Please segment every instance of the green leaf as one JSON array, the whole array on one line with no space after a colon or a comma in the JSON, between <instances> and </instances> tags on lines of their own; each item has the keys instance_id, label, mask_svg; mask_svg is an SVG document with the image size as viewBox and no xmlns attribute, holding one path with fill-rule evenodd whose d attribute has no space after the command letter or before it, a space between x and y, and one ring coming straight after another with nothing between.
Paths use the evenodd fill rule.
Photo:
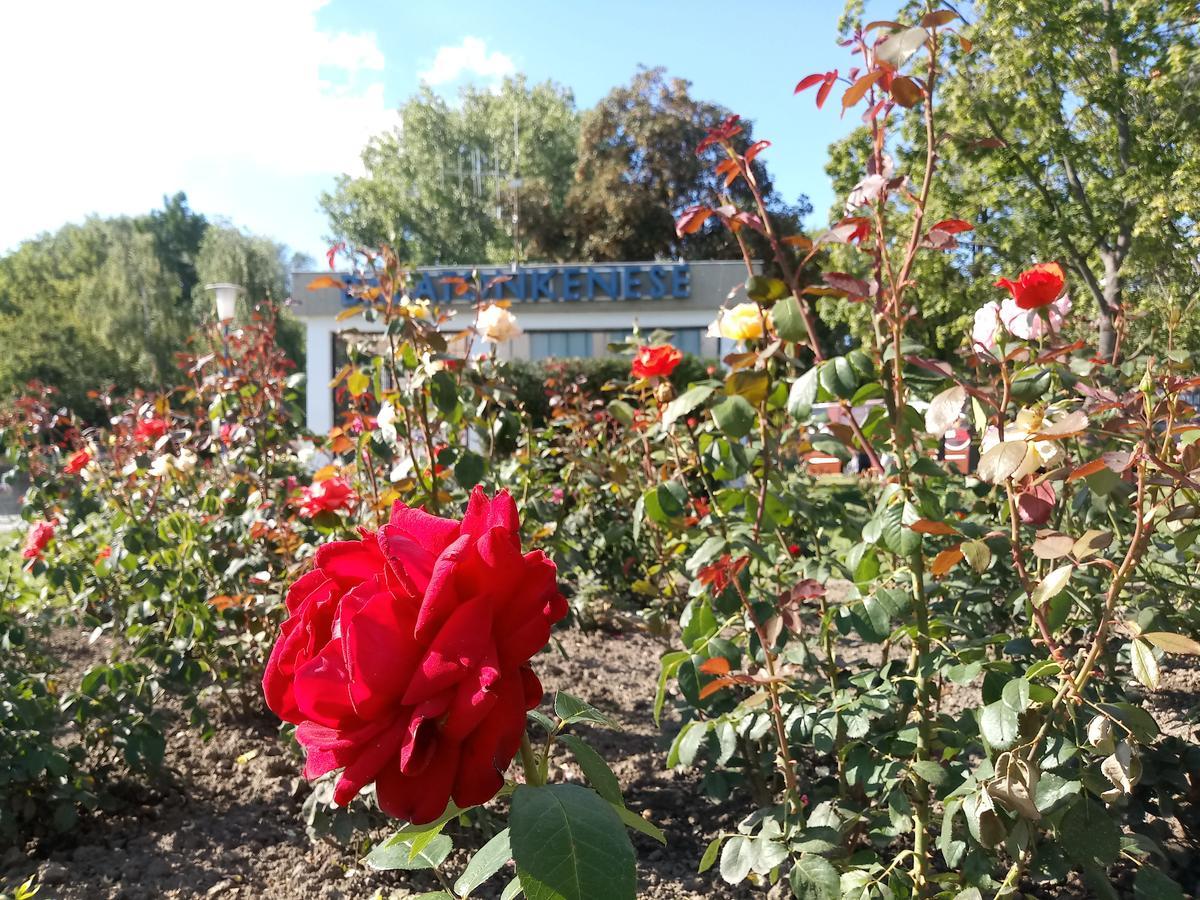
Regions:
<instances>
[{"instance_id":1,"label":"green leaf","mask_svg":"<svg viewBox=\"0 0 1200 900\"><path fill-rule=\"evenodd\" d=\"M789 296L776 303L772 310L772 320L777 334L780 339L790 342L800 342L806 340L808 333L799 301L793 296Z\"/></svg>"},{"instance_id":2,"label":"green leaf","mask_svg":"<svg viewBox=\"0 0 1200 900\"><path fill-rule=\"evenodd\" d=\"M836 357L820 364L818 377L820 385L830 394L843 399L850 399L857 390L860 384L860 379L849 361L844 357Z\"/></svg>"},{"instance_id":3,"label":"green leaf","mask_svg":"<svg viewBox=\"0 0 1200 900\"><path fill-rule=\"evenodd\" d=\"M558 740L570 749L589 783L604 799L617 806L624 806L619 781L606 762L596 751L576 735L563 735Z\"/></svg>"},{"instance_id":4,"label":"green leaf","mask_svg":"<svg viewBox=\"0 0 1200 900\"><path fill-rule=\"evenodd\" d=\"M454 885L454 892L461 896L470 893L499 871L512 856L510 844L509 829L505 828L494 836L475 853Z\"/></svg>"},{"instance_id":5,"label":"green leaf","mask_svg":"<svg viewBox=\"0 0 1200 900\"><path fill-rule=\"evenodd\" d=\"M636 873L634 851L621 819L613 807L593 791L571 783L534 787L519 785L513 794L510 821L511 847L522 889L529 900L591 900L601 897L617 900L636 900Z\"/></svg>"},{"instance_id":6,"label":"green leaf","mask_svg":"<svg viewBox=\"0 0 1200 900\"><path fill-rule=\"evenodd\" d=\"M482 480L485 468L485 461L483 457L471 451L465 451L455 464L454 469L455 479L463 489L469 490Z\"/></svg>"},{"instance_id":7,"label":"green leaf","mask_svg":"<svg viewBox=\"0 0 1200 900\"><path fill-rule=\"evenodd\" d=\"M446 415L452 414L458 405L459 399L457 392L457 386L453 377L449 372L443 370L435 373L430 381L430 391L433 402L440 412Z\"/></svg>"},{"instance_id":8,"label":"green leaf","mask_svg":"<svg viewBox=\"0 0 1200 900\"><path fill-rule=\"evenodd\" d=\"M712 867L716 861L723 842L725 838L721 835L711 840L706 848L699 865L698 873L703 873Z\"/></svg>"},{"instance_id":9,"label":"green leaf","mask_svg":"<svg viewBox=\"0 0 1200 900\"><path fill-rule=\"evenodd\" d=\"M822 857L813 855L802 855L797 860L789 876L789 881L794 896L800 900L836 900L841 896L839 875L831 863Z\"/></svg>"},{"instance_id":10,"label":"green leaf","mask_svg":"<svg viewBox=\"0 0 1200 900\"><path fill-rule=\"evenodd\" d=\"M1182 635L1164 632L1144 632L1141 637L1168 653L1192 655L1200 655L1200 643L1192 639Z\"/></svg>"},{"instance_id":11,"label":"green leaf","mask_svg":"<svg viewBox=\"0 0 1200 900\"><path fill-rule=\"evenodd\" d=\"M665 701L666 686L668 681L678 670L680 665L689 658L690 654L685 651L674 651L663 655L660 661L660 672L653 710L655 726L660 726L661 714Z\"/></svg>"},{"instance_id":12,"label":"green leaf","mask_svg":"<svg viewBox=\"0 0 1200 900\"><path fill-rule=\"evenodd\" d=\"M665 834L651 822L621 804L612 804L618 815L626 826L635 830L655 840L665 846L667 842Z\"/></svg>"},{"instance_id":13,"label":"green leaf","mask_svg":"<svg viewBox=\"0 0 1200 900\"><path fill-rule=\"evenodd\" d=\"M634 421L636 412L632 406L626 402L621 400L613 400L608 405L608 411L619 423L626 427L631 427ZM664 413L663 420L664 427L669 427L670 423L666 421L666 413ZM666 410L670 411L670 404Z\"/></svg>"},{"instance_id":14,"label":"green leaf","mask_svg":"<svg viewBox=\"0 0 1200 900\"><path fill-rule=\"evenodd\" d=\"M1134 894L1135 900L1183 900L1184 896L1183 890L1179 884L1156 868L1144 863L1138 870L1134 883Z\"/></svg>"},{"instance_id":15,"label":"green leaf","mask_svg":"<svg viewBox=\"0 0 1200 900\"><path fill-rule=\"evenodd\" d=\"M714 393L714 388L710 385L695 385L666 405L662 417L662 427L667 430L680 418L688 414L706 401ZM629 420L632 424L632 413Z\"/></svg>"},{"instance_id":16,"label":"green leaf","mask_svg":"<svg viewBox=\"0 0 1200 900\"><path fill-rule=\"evenodd\" d=\"M1160 683L1160 675L1158 662L1149 643L1138 638L1131 641L1130 647L1132 670L1135 677L1141 684L1150 690L1157 690Z\"/></svg>"},{"instance_id":17,"label":"green leaf","mask_svg":"<svg viewBox=\"0 0 1200 900\"><path fill-rule=\"evenodd\" d=\"M715 423L722 432L736 440L746 436L753 427L756 415L754 407L743 397L735 395L728 397L710 410Z\"/></svg>"},{"instance_id":18,"label":"green leaf","mask_svg":"<svg viewBox=\"0 0 1200 900\"><path fill-rule=\"evenodd\" d=\"M745 283L745 291L748 298L754 301L769 303L787 296L789 292L787 284L780 279L759 275L752 275Z\"/></svg>"},{"instance_id":19,"label":"green leaf","mask_svg":"<svg viewBox=\"0 0 1200 900\"><path fill-rule=\"evenodd\" d=\"M719 871L723 880L732 885L736 885L743 881L749 874L753 867L756 856L754 841L749 837L742 835L736 835L728 840L721 851Z\"/></svg>"},{"instance_id":20,"label":"green leaf","mask_svg":"<svg viewBox=\"0 0 1200 900\"><path fill-rule=\"evenodd\" d=\"M1015 743L1019 729L1018 714L1003 699L984 706L980 716L980 726L982 734L992 748L998 750L1008 749Z\"/></svg>"},{"instance_id":21,"label":"green leaf","mask_svg":"<svg viewBox=\"0 0 1200 900\"><path fill-rule=\"evenodd\" d=\"M932 760L917 760L912 765L912 770L923 780L932 786L936 786L942 783L947 777L947 772L936 762Z\"/></svg>"},{"instance_id":22,"label":"green leaf","mask_svg":"<svg viewBox=\"0 0 1200 900\"><path fill-rule=\"evenodd\" d=\"M725 391L727 395L743 397L751 406L757 407L766 399L770 385L770 378L767 372L762 370L740 370L729 375L725 383Z\"/></svg>"},{"instance_id":23,"label":"green leaf","mask_svg":"<svg viewBox=\"0 0 1200 900\"><path fill-rule=\"evenodd\" d=\"M807 419L811 413L811 408L816 399L818 386L818 371L816 367L809 369L793 382L789 392L786 407L789 415L801 420Z\"/></svg>"},{"instance_id":24,"label":"green leaf","mask_svg":"<svg viewBox=\"0 0 1200 900\"><path fill-rule=\"evenodd\" d=\"M1116 823L1102 806L1086 798L1068 809L1057 828L1062 849L1080 865L1093 864L1106 867L1116 862L1120 851L1120 831Z\"/></svg>"},{"instance_id":25,"label":"green leaf","mask_svg":"<svg viewBox=\"0 0 1200 900\"><path fill-rule=\"evenodd\" d=\"M364 859L365 864L374 870L410 870L430 868L440 865L452 851L452 842L449 836L438 834L413 856L412 852L414 839L398 832L376 846Z\"/></svg>"},{"instance_id":26,"label":"green leaf","mask_svg":"<svg viewBox=\"0 0 1200 900\"><path fill-rule=\"evenodd\" d=\"M1073 564L1068 564L1052 570L1037 586L1032 593L1031 602L1035 607L1039 608L1063 591L1069 582L1074 569Z\"/></svg>"},{"instance_id":27,"label":"green leaf","mask_svg":"<svg viewBox=\"0 0 1200 900\"><path fill-rule=\"evenodd\" d=\"M619 730L621 726L618 722L587 703L563 691L557 691L553 708L565 726L579 722L585 722Z\"/></svg>"},{"instance_id":28,"label":"green leaf","mask_svg":"<svg viewBox=\"0 0 1200 900\"><path fill-rule=\"evenodd\" d=\"M1009 708L1018 713L1024 712L1030 705L1030 682L1026 679L1022 677L1010 680L1004 687L1002 693L1002 700Z\"/></svg>"},{"instance_id":29,"label":"green leaf","mask_svg":"<svg viewBox=\"0 0 1200 900\"><path fill-rule=\"evenodd\" d=\"M515 877L509 881L501 895L500 900L515 900L522 892L522 888L519 877Z\"/></svg>"}]
</instances>

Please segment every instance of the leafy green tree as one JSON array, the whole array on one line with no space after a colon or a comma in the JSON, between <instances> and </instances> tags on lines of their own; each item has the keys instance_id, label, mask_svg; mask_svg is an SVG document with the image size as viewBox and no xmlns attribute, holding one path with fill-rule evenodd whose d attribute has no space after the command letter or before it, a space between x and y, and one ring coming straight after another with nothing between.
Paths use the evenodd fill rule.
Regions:
<instances>
[{"instance_id":1,"label":"leafy green tree","mask_svg":"<svg viewBox=\"0 0 1200 900\"><path fill-rule=\"evenodd\" d=\"M684 208L696 204L714 204L726 191L722 177L714 173L718 147L699 155L694 151L709 131L731 113L721 105L692 98L688 80L668 78L663 68L640 69L628 85L616 87L582 118L578 164L568 200L569 224L580 257L598 260L677 258L739 258L738 246L715 220L699 232L681 239L675 235L674 219ZM811 209L804 198L789 206L774 188L761 156L753 163L771 215L777 219L783 233L798 233L802 219ZM748 146L754 142L752 123L742 119L738 145ZM732 188L733 196L745 205L750 195L741 181ZM765 244L752 237L756 257L769 258Z\"/></svg>"},{"instance_id":2,"label":"leafy green tree","mask_svg":"<svg viewBox=\"0 0 1200 900\"><path fill-rule=\"evenodd\" d=\"M244 319L252 305L266 302L282 309L290 289L290 274L298 260L284 246L266 237L248 233L226 222L218 222L209 226L197 255L196 270L199 281L192 297L195 321L203 321L213 316L213 297L204 289L204 285L219 282L231 282L243 286L244 292L239 300L240 314ZM301 325L293 316L281 314L279 325L278 340L289 357L301 367L304 360L304 340Z\"/></svg>"},{"instance_id":3,"label":"leafy green tree","mask_svg":"<svg viewBox=\"0 0 1200 900\"><path fill-rule=\"evenodd\" d=\"M1167 321L1178 322L1180 337L1194 344L1200 333L1187 311L1200 286L1200 108L1193 84L1200 53L1200 21L1193 3L1170 0L980 0L970 8L971 25L961 27L967 43L952 44L937 125L953 137L941 145L943 178L931 201L933 219L954 216L972 220L971 252L922 262L926 268L941 268L946 294L930 290L929 272L920 273L922 314L933 321L941 340L965 334L970 314L985 298L998 296L989 286L996 274L1013 275L1035 261L1058 259L1068 270L1079 323L1092 310L1098 327L1100 353L1107 356L1114 348L1122 314L1135 340L1160 339ZM865 142L862 130L836 146L830 167L843 197L863 171L850 148ZM895 148L898 173L919 180L923 163L902 145ZM907 131L914 144L919 106L908 114Z\"/></svg>"},{"instance_id":4,"label":"leafy green tree","mask_svg":"<svg viewBox=\"0 0 1200 900\"><path fill-rule=\"evenodd\" d=\"M208 228L208 223L204 216L193 212L188 206L186 194L180 191L171 197L164 196L162 209L153 211L137 220L138 227L153 236L156 252L159 258L178 280L181 298L186 301L190 298L197 282L196 261L202 241Z\"/></svg>"},{"instance_id":5,"label":"leafy green tree","mask_svg":"<svg viewBox=\"0 0 1200 900\"><path fill-rule=\"evenodd\" d=\"M68 403L78 409L88 409L87 392L104 383L153 386L164 382L192 322L174 273L163 265L156 252L154 239L129 218L107 220L90 218L81 225L72 225L24 244L0 261L0 347L0 392L8 394L34 378L58 387Z\"/></svg>"},{"instance_id":6,"label":"leafy green tree","mask_svg":"<svg viewBox=\"0 0 1200 900\"><path fill-rule=\"evenodd\" d=\"M511 260L514 254L513 213L519 210L519 258L531 260L562 260L572 255L564 221L567 191L576 156L578 117L571 92L550 82L530 86L522 76L505 79L498 92L472 87L462 90L459 104L453 107L425 86L400 109L401 125L372 139L363 151L364 177L341 177L335 190L320 198L335 237L363 246L390 245L412 264L497 263ZM514 191L512 181L519 176L520 190Z\"/></svg>"}]
</instances>

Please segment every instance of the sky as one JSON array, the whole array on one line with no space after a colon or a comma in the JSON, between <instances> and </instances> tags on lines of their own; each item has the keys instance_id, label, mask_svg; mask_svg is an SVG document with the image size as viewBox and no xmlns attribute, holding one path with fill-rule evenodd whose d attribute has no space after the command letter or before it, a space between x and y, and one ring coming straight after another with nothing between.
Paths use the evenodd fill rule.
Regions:
<instances>
[{"instance_id":1,"label":"sky","mask_svg":"<svg viewBox=\"0 0 1200 900\"><path fill-rule=\"evenodd\" d=\"M61 0L56 3L0 3L0 33L8 37L0 62L0 99L8 126L0 148L0 252L89 215L139 214L160 206L164 195L185 191L192 209L274 239L319 260L329 227L317 201L341 173L361 173L359 154L368 137L397 125L396 108L424 82L451 100L466 83L485 87L514 72L570 87L581 110L592 105L615 85L628 82L641 63L693 81L693 96L719 103L755 122L755 136L773 141L767 159L778 187L790 201L805 193L821 217L834 201L823 168L827 146L858 123L853 113L840 120L836 101L817 112L811 93L793 97L793 87L803 75L847 65L847 53L835 44L841 0L762 0L754 5L704 0L453 0L206 0L201 4L148 0Z\"/></svg>"}]
</instances>

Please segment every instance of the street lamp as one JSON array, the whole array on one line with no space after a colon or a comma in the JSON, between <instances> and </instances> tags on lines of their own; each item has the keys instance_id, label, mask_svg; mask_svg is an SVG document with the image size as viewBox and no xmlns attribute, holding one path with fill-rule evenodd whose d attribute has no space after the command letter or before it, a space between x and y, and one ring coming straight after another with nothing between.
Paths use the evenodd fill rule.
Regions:
<instances>
[{"instance_id":1,"label":"street lamp","mask_svg":"<svg viewBox=\"0 0 1200 900\"><path fill-rule=\"evenodd\" d=\"M236 315L237 301L238 296L244 289L239 285L231 283L213 283L205 286L205 290L212 291L215 296L215 303L217 318L224 324L234 319Z\"/></svg>"}]
</instances>

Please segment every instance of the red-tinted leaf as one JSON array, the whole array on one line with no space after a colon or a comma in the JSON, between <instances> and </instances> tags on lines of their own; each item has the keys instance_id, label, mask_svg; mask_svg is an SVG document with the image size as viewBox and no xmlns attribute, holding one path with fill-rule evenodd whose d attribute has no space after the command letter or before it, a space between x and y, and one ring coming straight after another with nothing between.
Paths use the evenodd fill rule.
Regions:
<instances>
[{"instance_id":1,"label":"red-tinted leaf","mask_svg":"<svg viewBox=\"0 0 1200 900\"><path fill-rule=\"evenodd\" d=\"M932 226L930 230L937 230L952 234L960 233L973 230L974 226L970 223L961 219L948 219L939 222Z\"/></svg>"},{"instance_id":2,"label":"red-tinted leaf","mask_svg":"<svg viewBox=\"0 0 1200 900\"><path fill-rule=\"evenodd\" d=\"M888 20L875 20L868 24L863 28L863 32L865 33L878 28L888 28L894 30L899 30L906 27L897 22Z\"/></svg>"},{"instance_id":3,"label":"red-tinted leaf","mask_svg":"<svg viewBox=\"0 0 1200 900\"><path fill-rule=\"evenodd\" d=\"M843 95L842 100L843 111L855 105L864 97L867 92L884 74L884 69L876 69L859 78Z\"/></svg>"},{"instance_id":4,"label":"red-tinted leaf","mask_svg":"<svg viewBox=\"0 0 1200 900\"><path fill-rule=\"evenodd\" d=\"M913 531L924 534L937 535L953 535L958 534L957 529L947 523L943 522L926 519L920 519L909 526Z\"/></svg>"},{"instance_id":5,"label":"red-tinted leaf","mask_svg":"<svg viewBox=\"0 0 1200 900\"><path fill-rule=\"evenodd\" d=\"M930 569L931 574L937 577L941 577L951 570L965 556L959 545L956 546L940 551L931 564Z\"/></svg>"},{"instance_id":6,"label":"red-tinted leaf","mask_svg":"<svg viewBox=\"0 0 1200 900\"><path fill-rule=\"evenodd\" d=\"M804 579L795 585L791 591L791 596L794 600L809 599L824 596L826 593L826 588L819 582L814 579Z\"/></svg>"},{"instance_id":7,"label":"red-tinted leaf","mask_svg":"<svg viewBox=\"0 0 1200 900\"><path fill-rule=\"evenodd\" d=\"M1072 471L1066 481L1073 481L1084 478L1101 470L1106 468L1106 462L1101 458L1092 461Z\"/></svg>"},{"instance_id":8,"label":"red-tinted leaf","mask_svg":"<svg viewBox=\"0 0 1200 900\"><path fill-rule=\"evenodd\" d=\"M713 680L702 687L699 693L699 699L703 700L726 687L738 683L731 677L721 677Z\"/></svg>"},{"instance_id":9,"label":"red-tinted leaf","mask_svg":"<svg viewBox=\"0 0 1200 900\"><path fill-rule=\"evenodd\" d=\"M676 230L679 237L697 232L715 211L708 207L697 205L685 209L676 222Z\"/></svg>"},{"instance_id":10,"label":"red-tinted leaf","mask_svg":"<svg viewBox=\"0 0 1200 900\"><path fill-rule=\"evenodd\" d=\"M763 150L772 145L769 140L759 140L749 147L744 155L745 162L748 164Z\"/></svg>"},{"instance_id":11,"label":"red-tinted leaf","mask_svg":"<svg viewBox=\"0 0 1200 900\"><path fill-rule=\"evenodd\" d=\"M699 666L699 670L705 674L716 675L727 675L730 671L730 663L726 658L717 656L707 659Z\"/></svg>"},{"instance_id":12,"label":"red-tinted leaf","mask_svg":"<svg viewBox=\"0 0 1200 900\"><path fill-rule=\"evenodd\" d=\"M334 288L345 289L344 282L329 276L319 276L308 283L308 290L315 290L329 288Z\"/></svg>"},{"instance_id":13,"label":"red-tinted leaf","mask_svg":"<svg viewBox=\"0 0 1200 900\"><path fill-rule=\"evenodd\" d=\"M924 27L929 28L938 27L949 23L959 17L958 13L949 9L942 9L927 14L922 18L921 23Z\"/></svg>"},{"instance_id":14,"label":"red-tinted leaf","mask_svg":"<svg viewBox=\"0 0 1200 900\"><path fill-rule=\"evenodd\" d=\"M822 108L834 85L837 79L837 71L835 70L827 78L825 82L818 91L816 98L816 105L818 109Z\"/></svg>"},{"instance_id":15,"label":"red-tinted leaf","mask_svg":"<svg viewBox=\"0 0 1200 900\"><path fill-rule=\"evenodd\" d=\"M794 92L796 94L827 81L827 73L814 73L802 79L796 86Z\"/></svg>"},{"instance_id":16,"label":"red-tinted leaf","mask_svg":"<svg viewBox=\"0 0 1200 900\"><path fill-rule=\"evenodd\" d=\"M781 239L783 243L803 249L811 249L813 242L810 238L800 235L785 236Z\"/></svg>"},{"instance_id":17,"label":"red-tinted leaf","mask_svg":"<svg viewBox=\"0 0 1200 900\"><path fill-rule=\"evenodd\" d=\"M922 101L924 97L924 92L914 80L907 76L898 76L893 79L891 85L891 95L898 104L906 108L912 108Z\"/></svg>"},{"instance_id":18,"label":"red-tinted leaf","mask_svg":"<svg viewBox=\"0 0 1200 900\"><path fill-rule=\"evenodd\" d=\"M832 287L853 296L863 298L871 295L872 291L867 282L846 273L838 272L826 272L821 275L825 282Z\"/></svg>"},{"instance_id":19,"label":"red-tinted leaf","mask_svg":"<svg viewBox=\"0 0 1200 900\"><path fill-rule=\"evenodd\" d=\"M862 121L868 124L892 101L886 96L875 104L867 109L862 116Z\"/></svg>"}]
</instances>

